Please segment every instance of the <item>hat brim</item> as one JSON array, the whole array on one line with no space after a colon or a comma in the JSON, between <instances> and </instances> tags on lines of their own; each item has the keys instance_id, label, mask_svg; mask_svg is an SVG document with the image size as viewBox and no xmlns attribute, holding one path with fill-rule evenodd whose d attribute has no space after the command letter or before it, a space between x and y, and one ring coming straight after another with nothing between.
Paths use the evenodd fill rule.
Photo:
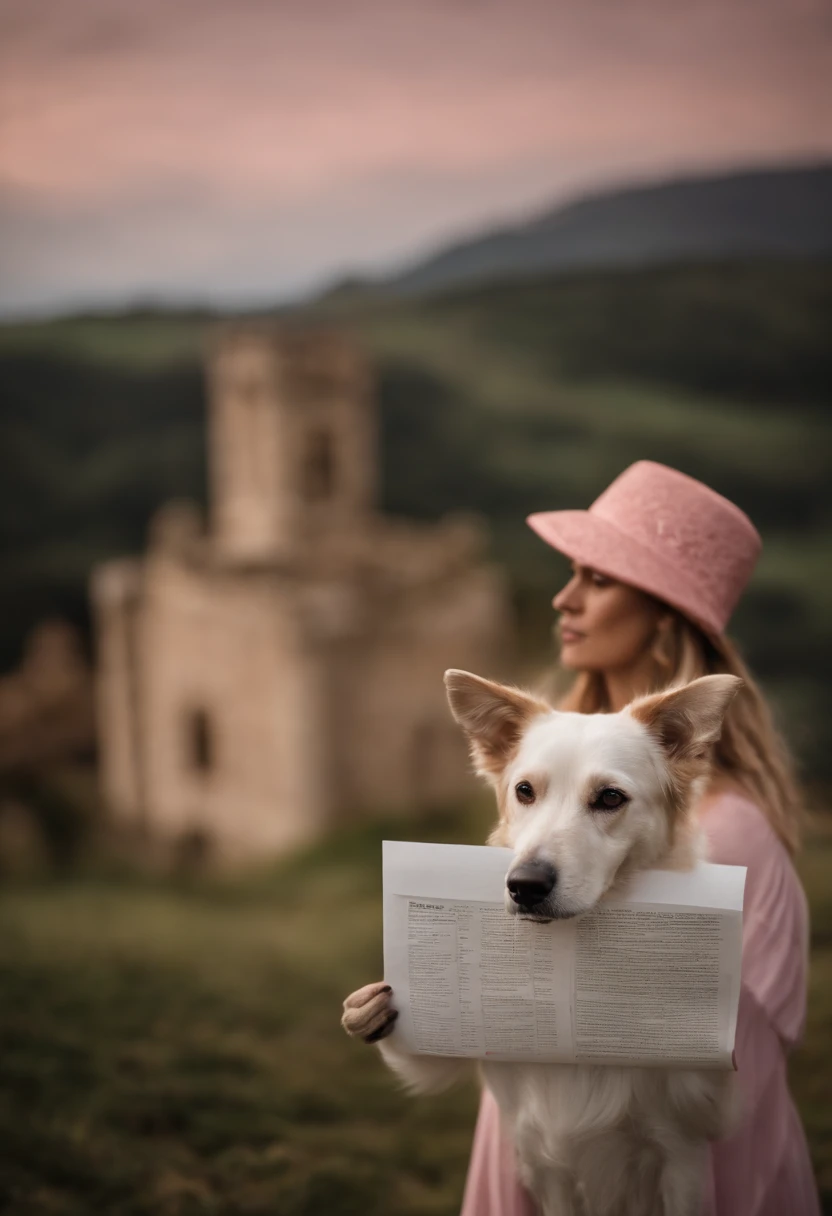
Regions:
<instances>
[{"instance_id":1,"label":"hat brim","mask_svg":"<svg viewBox=\"0 0 832 1216\"><path fill-rule=\"evenodd\" d=\"M724 623L709 615L693 615L688 605L701 599L701 590L693 586L683 570L673 567L672 581L678 591L668 592L668 562L650 551L607 521L589 512L575 509L531 514L526 522L546 543L579 564L645 592L674 608L710 636L719 638L723 635Z\"/></svg>"}]
</instances>

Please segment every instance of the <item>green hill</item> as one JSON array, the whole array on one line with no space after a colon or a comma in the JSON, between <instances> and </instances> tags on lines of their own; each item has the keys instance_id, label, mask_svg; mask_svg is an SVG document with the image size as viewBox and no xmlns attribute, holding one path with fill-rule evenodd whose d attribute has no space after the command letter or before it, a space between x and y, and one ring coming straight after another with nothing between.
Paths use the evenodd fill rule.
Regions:
<instances>
[{"instance_id":1,"label":"green hill","mask_svg":"<svg viewBox=\"0 0 832 1216\"><path fill-rule=\"evenodd\" d=\"M585 505L630 461L644 457L665 461L707 481L749 511L767 542L759 572L736 620L736 634L781 705L791 735L812 774L827 773L832 737L825 710L826 684L832 668L832 514L827 491L832 472L832 263L775 262L665 268L516 281L418 300L333 300L286 319L349 327L379 361L384 508L425 519L460 508L481 510L492 524L494 553L511 571L528 653L545 651L551 615L548 602L565 568L523 525L524 514L538 508ZM136 314L0 327L0 512L4 521L0 576L0 666L14 663L27 624L53 610L86 621L86 580L95 560L143 547L147 520L157 504L174 495L205 499L204 416L199 352L213 317L196 314Z\"/></svg>"},{"instance_id":2,"label":"green hill","mask_svg":"<svg viewBox=\"0 0 832 1216\"><path fill-rule=\"evenodd\" d=\"M535 217L449 244L413 266L376 284L377 289L398 294L419 294L507 278L614 267L642 267L672 263L760 257L828 257L832 251L832 164L821 163L740 170L604 189L550 209Z\"/></svg>"}]
</instances>

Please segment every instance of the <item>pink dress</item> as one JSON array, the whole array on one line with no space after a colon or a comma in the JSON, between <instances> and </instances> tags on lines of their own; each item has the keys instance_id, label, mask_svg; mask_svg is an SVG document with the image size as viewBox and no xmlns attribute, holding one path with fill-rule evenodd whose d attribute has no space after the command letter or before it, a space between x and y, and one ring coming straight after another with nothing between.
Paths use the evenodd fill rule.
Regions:
<instances>
[{"instance_id":1,"label":"pink dress","mask_svg":"<svg viewBox=\"0 0 832 1216\"><path fill-rule=\"evenodd\" d=\"M819 1216L820 1209L804 1132L786 1083L787 1052L801 1037L805 1016L808 945L808 915L804 893L788 855L760 810L751 800L734 793L722 793L707 800L700 809L711 861L748 866L744 906L742 983L735 1048L744 1115L737 1134L712 1146L706 1205L707 1216ZM484 1090L474 1139L461 1216L537 1216L536 1205L516 1179L512 1146L501 1129L497 1104L488 1090Z\"/></svg>"}]
</instances>

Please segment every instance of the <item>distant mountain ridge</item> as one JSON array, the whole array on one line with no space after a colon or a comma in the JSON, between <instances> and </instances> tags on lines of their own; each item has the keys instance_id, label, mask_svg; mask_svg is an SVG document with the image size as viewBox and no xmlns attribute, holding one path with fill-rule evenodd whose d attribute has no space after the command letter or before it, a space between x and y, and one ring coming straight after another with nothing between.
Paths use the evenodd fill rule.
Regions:
<instances>
[{"instance_id":1,"label":"distant mountain ridge","mask_svg":"<svg viewBox=\"0 0 832 1216\"><path fill-rule=\"evenodd\" d=\"M398 295L430 293L484 281L597 268L625 268L673 262L762 257L808 257L832 255L832 161L800 166L768 168L685 178L594 193L552 209L534 219L451 244L412 267L376 283L375 288Z\"/></svg>"}]
</instances>

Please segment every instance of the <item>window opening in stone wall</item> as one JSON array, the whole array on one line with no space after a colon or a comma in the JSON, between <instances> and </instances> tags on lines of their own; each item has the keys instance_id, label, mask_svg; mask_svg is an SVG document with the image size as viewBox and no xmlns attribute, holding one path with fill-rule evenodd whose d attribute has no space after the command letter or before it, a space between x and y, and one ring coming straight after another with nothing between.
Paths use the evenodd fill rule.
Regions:
<instances>
[{"instance_id":1,"label":"window opening in stone wall","mask_svg":"<svg viewBox=\"0 0 832 1216\"><path fill-rule=\"evenodd\" d=\"M186 726L186 756L188 767L192 770L203 773L211 771L215 766L216 762L214 729L212 719L205 709L196 709L188 711Z\"/></svg>"},{"instance_id":2,"label":"window opening in stone wall","mask_svg":"<svg viewBox=\"0 0 832 1216\"><path fill-rule=\"evenodd\" d=\"M327 430L315 430L308 436L303 473L303 492L307 501L320 501L330 498L333 492L335 467L332 434Z\"/></svg>"},{"instance_id":3,"label":"window opening in stone wall","mask_svg":"<svg viewBox=\"0 0 832 1216\"><path fill-rule=\"evenodd\" d=\"M238 430L237 441L240 446L240 473L241 481L253 495L262 492L261 464L262 460L261 426L262 404L264 396L263 387L259 378L249 375L240 378L237 382L237 395L241 408L237 413L236 421Z\"/></svg>"}]
</instances>

